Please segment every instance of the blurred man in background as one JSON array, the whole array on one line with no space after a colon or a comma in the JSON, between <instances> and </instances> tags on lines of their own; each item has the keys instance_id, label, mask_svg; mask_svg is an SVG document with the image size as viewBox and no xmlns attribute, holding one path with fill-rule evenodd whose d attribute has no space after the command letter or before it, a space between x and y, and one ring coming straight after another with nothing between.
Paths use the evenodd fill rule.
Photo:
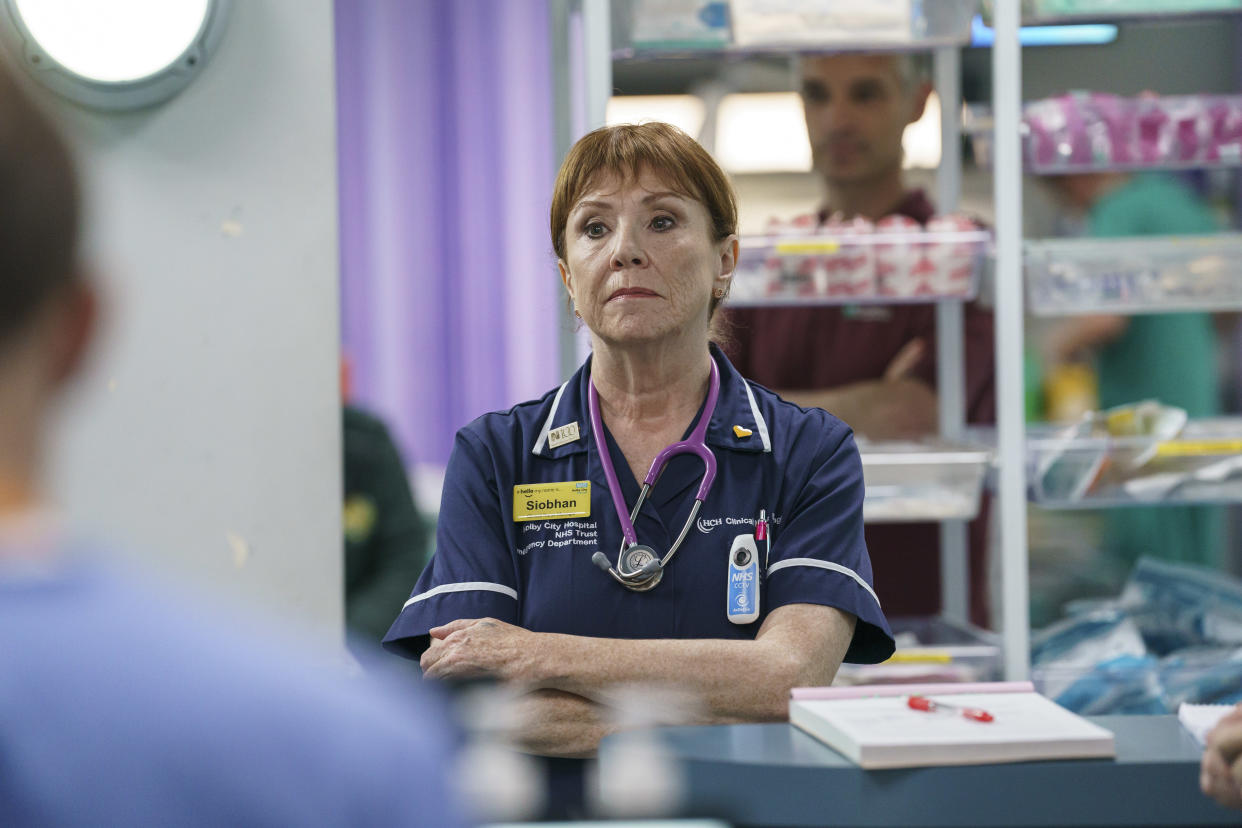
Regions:
<instances>
[{"instance_id":1,"label":"blurred man in background","mask_svg":"<svg viewBox=\"0 0 1242 828\"><path fill-rule=\"evenodd\" d=\"M0 66L0 419L0 825L458 825L462 822L448 779L450 740L440 717L416 687L399 694L286 655L291 649L234 614L208 610L202 596L185 594L110 562L98 544L73 536L52 514L40 488L49 422L61 392L87 355L97 314L97 297L77 257L79 206L74 170L64 144L43 114Z\"/></svg>"},{"instance_id":2,"label":"blurred man in background","mask_svg":"<svg viewBox=\"0 0 1242 828\"><path fill-rule=\"evenodd\" d=\"M877 440L914 438L938 432L934 305L847 305L733 309L730 314L734 343L729 354L740 372L799 405L824 407L866 437ZM923 191L907 189L902 173L904 128L921 118L931 88L920 60L914 56L852 54L802 58L800 82L814 169L824 183L826 198L817 218L822 225L834 213L875 221L889 215L904 215L924 225L935 212ZM866 535L878 593L889 616L936 614L940 609L939 529L936 524L868 525ZM968 423L994 422L993 326L991 313L970 302L965 309L966 409ZM971 618L980 625L987 624L986 518L982 514L970 526Z\"/></svg>"}]
</instances>

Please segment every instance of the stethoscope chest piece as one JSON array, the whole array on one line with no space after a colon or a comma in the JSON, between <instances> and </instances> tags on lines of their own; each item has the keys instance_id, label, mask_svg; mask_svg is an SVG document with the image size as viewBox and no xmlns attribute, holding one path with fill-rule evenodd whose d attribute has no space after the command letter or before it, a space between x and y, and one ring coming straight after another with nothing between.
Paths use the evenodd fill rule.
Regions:
<instances>
[{"instance_id":1,"label":"stethoscope chest piece","mask_svg":"<svg viewBox=\"0 0 1242 828\"><path fill-rule=\"evenodd\" d=\"M658 562L659 558L651 547L640 544L636 544L623 551L620 557L621 566L620 570L624 572L638 572L651 562ZM645 580L640 582L627 584L629 588L635 591L647 591L655 587L662 580L663 568L658 568Z\"/></svg>"}]
</instances>

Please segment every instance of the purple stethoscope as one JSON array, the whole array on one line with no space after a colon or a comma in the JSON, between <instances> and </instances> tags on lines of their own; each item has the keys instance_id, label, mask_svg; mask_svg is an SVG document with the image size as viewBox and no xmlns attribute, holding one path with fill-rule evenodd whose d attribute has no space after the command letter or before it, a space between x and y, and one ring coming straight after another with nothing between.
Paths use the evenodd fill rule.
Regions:
<instances>
[{"instance_id":1,"label":"purple stethoscope","mask_svg":"<svg viewBox=\"0 0 1242 828\"><path fill-rule=\"evenodd\" d=\"M705 441L707 427L715 408L719 390L719 373L714 358L710 363L709 387L703 414L687 439L667 446L654 459L632 511L627 513L622 493L607 446L599 406L598 393L592 381L589 386L588 399L591 426L600 460L622 531L623 539L615 569L602 551L595 552L591 561L632 591L649 591L661 581L663 572L695 523L698 512L714 481L716 470L716 459ZM679 536L661 560L652 548L638 543L633 522L646 498L673 456L687 453L695 454L704 462L705 470L692 508Z\"/></svg>"}]
</instances>

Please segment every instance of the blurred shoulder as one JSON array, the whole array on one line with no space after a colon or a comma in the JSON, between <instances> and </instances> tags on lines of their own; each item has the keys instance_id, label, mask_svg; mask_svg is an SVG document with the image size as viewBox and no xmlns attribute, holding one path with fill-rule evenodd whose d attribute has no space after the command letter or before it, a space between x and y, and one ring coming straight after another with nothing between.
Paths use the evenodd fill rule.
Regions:
<instances>
[{"instance_id":1,"label":"blurred shoulder","mask_svg":"<svg viewBox=\"0 0 1242 828\"><path fill-rule=\"evenodd\" d=\"M567 397L571 394L572 380L548 391L538 398L519 403L508 409L485 413L458 430L456 438L493 451L525 446L525 451L530 451L547 425L564 403L568 407Z\"/></svg>"}]
</instances>

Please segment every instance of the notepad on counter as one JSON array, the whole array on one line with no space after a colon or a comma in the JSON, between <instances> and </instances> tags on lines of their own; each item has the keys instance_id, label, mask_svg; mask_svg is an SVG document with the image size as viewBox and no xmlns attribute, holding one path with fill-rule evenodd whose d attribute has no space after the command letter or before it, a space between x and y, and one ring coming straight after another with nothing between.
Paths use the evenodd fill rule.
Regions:
<instances>
[{"instance_id":1,"label":"notepad on counter","mask_svg":"<svg viewBox=\"0 0 1242 828\"><path fill-rule=\"evenodd\" d=\"M1181 703L1178 708L1177 715L1184 728L1202 745L1206 744L1207 735L1223 717L1227 715L1235 709L1235 705L1223 704L1197 704Z\"/></svg>"},{"instance_id":2,"label":"notepad on counter","mask_svg":"<svg viewBox=\"0 0 1242 828\"><path fill-rule=\"evenodd\" d=\"M790 722L864 768L871 769L1012 762L1060 759L1107 758L1115 757L1113 732L1090 722L1036 692L1030 682L993 682L969 684L879 685L793 689L790 705ZM911 696L932 702L910 704Z\"/></svg>"}]
</instances>

